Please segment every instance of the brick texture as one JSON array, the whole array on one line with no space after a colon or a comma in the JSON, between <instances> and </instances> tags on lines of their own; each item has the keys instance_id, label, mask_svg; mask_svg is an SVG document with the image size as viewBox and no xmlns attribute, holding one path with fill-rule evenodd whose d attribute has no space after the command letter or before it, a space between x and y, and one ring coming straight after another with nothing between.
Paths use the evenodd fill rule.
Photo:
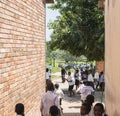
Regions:
<instances>
[{"instance_id":1,"label":"brick texture","mask_svg":"<svg viewBox=\"0 0 120 116\"><path fill-rule=\"evenodd\" d=\"M25 107L25 112L26 116L37 116L36 111L39 110L40 102L40 97L41 93L45 91L45 6L42 0L0 0L0 116L16 116L14 109L15 109L15 104L19 102L23 103Z\"/></svg>"}]
</instances>

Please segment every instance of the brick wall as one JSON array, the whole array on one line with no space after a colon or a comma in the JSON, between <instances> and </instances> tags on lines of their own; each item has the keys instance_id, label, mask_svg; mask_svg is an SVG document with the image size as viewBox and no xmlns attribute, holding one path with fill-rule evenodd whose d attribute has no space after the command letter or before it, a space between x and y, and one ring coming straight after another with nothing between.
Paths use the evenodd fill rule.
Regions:
<instances>
[{"instance_id":1,"label":"brick wall","mask_svg":"<svg viewBox=\"0 0 120 116\"><path fill-rule=\"evenodd\" d=\"M23 103L25 106L25 112L26 116L38 116L35 114L36 110L39 110L40 100L40 94L44 91L45 83L45 29L45 9L42 0L0 0L0 116L14 116L16 115L14 111L15 104L19 102ZM34 114L31 113L34 112Z\"/></svg>"}]
</instances>

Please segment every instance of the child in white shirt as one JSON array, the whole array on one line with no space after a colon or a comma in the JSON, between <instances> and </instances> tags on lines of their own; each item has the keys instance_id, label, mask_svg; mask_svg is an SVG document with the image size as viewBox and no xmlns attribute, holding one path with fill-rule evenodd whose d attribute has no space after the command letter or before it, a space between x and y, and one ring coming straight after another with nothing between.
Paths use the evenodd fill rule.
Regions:
<instances>
[{"instance_id":1,"label":"child in white shirt","mask_svg":"<svg viewBox=\"0 0 120 116\"><path fill-rule=\"evenodd\" d=\"M74 82L71 76L71 72L68 72L68 76L66 80L68 81L69 87L68 89L70 94L70 98L72 95L75 95L74 90L73 92Z\"/></svg>"},{"instance_id":2,"label":"child in white shirt","mask_svg":"<svg viewBox=\"0 0 120 116\"><path fill-rule=\"evenodd\" d=\"M81 96L81 100L83 103L86 99L86 97L94 92L94 90L89 84L89 82L85 82L85 86L81 88L83 89L80 90Z\"/></svg>"},{"instance_id":3,"label":"child in white shirt","mask_svg":"<svg viewBox=\"0 0 120 116\"><path fill-rule=\"evenodd\" d=\"M59 88L59 84L55 84L55 92L57 95L61 106L62 104L62 100L64 96L64 95L63 91Z\"/></svg>"}]
</instances>

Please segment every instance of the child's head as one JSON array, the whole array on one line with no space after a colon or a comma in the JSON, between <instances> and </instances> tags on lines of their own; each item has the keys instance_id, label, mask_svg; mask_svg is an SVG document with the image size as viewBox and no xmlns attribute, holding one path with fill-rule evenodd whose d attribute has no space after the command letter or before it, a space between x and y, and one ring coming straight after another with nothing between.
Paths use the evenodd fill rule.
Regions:
<instances>
[{"instance_id":1,"label":"child's head","mask_svg":"<svg viewBox=\"0 0 120 116\"><path fill-rule=\"evenodd\" d=\"M48 70L50 69L46 68L46 72L50 71Z\"/></svg>"},{"instance_id":2,"label":"child's head","mask_svg":"<svg viewBox=\"0 0 120 116\"><path fill-rule=\"evenodd\" d=\"M16 104L15 108L15 112L20 115L24 115L24 105L21 103L17 103L19 104Z\"/></svg>"},{"instance_id":3,"label":"child's head","mask_svg":"<svg viewBox=\"0 0 120 116\"><path fill-rule=\"evenodd\" d=\"M85 115L89 113L91 109L91 107L88 103L84 102L84 104L83 102L80 110L80 114L82 115Z\"/></svg>"},{"instance_id":4,"label":"child's head","mask_svg":"<svg viewBox=\"0 0 120 116\"><path fill-rule=\"evenodd\" d=\"M71 72L69 70L68 75L71 75Z\"/></svg>"},{"instance_id":5,"label":"child's head","mask_svg":"<svg viewBox=\"0 0 120 116\"><path fill-rule=\"evenodd\" d=\"M76 71L78 74L79 71L77 67Z\"/></svg>"},{"instance_id":6,"label":"child's head","mask_svg":"<svg viewBox=\"0 0 120 116\"><path fill-rule=\"evenodd\" d=\"M102 115L104 112L104 107L102 103L96 103L94 107L94 115L97 116L102 116Z\"/></svg>"},{"instance_id":7,"label":"child's head","mask_svg":"<svg viewBox=\"0 0 120 116\"><path fill-rule=\"evenodd\" d=\"M92 73L91 72L90 68L88 71L88 74Z\"/></svg>"},{"instance_id":8,"label":"child's head","mask_svg":"<svg viewBox=\"0 0 120 116\"><path fill-rule=\"evenodd\" d=\"M88 86L90 86L90 82L88 80L85 85Z\"/></svg>"},{"instance_id":9,"label":"child's head","mask_svg":"<svg viewBox=\"0 0 120 116\"><path fill-rule=\"evenodd\" d=\"M55 84L55 88L58 89L59 88L59 84Z\"/></svg>"},{"instance_id":10,"label":"child's head","mask_svg":"<svg viewBox=\"0 0 120 116\"><path fill-rule=\"evenodd\" d=\"M57 116L59 111L58 107L54 105L52 106L51 106L49 111L51 115L52 116Z\"/></svg>"},{"instance_id":11,"label":"child's head","mask_svg":"<svg viewBox=\"0 0 120 116\"><path fill-rule=\"evenodd\" d=\"M51 82L50 81L47 85L47 87L46 87L48 91L54 91L54 84Z\"/></svg>"},{"instance_id":12,"label":"child's head","mask_svg":"<svg viewBox=\"0 0 120 116\"><path fill-rule=\"evenodd\" d=\"M92 106L92 105L94 101L94 96L92 95L88 95L86 98L86 102Z\"/></svg>"}]
</instances>

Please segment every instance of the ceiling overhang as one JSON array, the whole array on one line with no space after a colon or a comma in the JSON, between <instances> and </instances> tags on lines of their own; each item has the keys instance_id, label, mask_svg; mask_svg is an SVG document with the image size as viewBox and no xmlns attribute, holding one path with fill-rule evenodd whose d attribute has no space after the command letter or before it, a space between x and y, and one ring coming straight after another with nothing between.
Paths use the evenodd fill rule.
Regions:
<instances>
[{"instance_id":1,"label":"ceiling overhang","mask_svg":"<svg viewBox=\"0 0 120 116\"><path fill-rule=\"evenodd\" d=\"M105 4L105 0L98 0L98 9L100 10L104 10Z\"/></svg>"},{"instance_id":2,"label":"ceiling overhang","mask_svg":"<svg viewBox=\"0 0 120 116\"><path fill-rule=\"evenodd\" d=\"M46 3L54 3L54 0L46 0Z\"/></svg>"}]
</instances>

